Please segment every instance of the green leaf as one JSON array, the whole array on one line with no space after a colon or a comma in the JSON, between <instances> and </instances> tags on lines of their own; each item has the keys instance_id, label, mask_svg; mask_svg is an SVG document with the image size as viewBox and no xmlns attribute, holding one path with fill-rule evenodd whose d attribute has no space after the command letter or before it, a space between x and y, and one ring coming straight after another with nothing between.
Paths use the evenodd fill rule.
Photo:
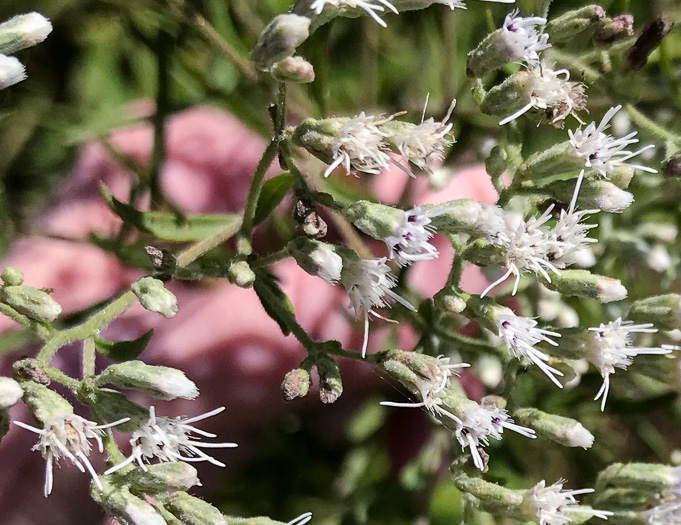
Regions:
<instances>
[{"instance_id":1,"label":"green leaf","mask_svg":"<svg viewBox=\"0 0 681 525\"><path fill-rule=\"evenodd\" d=\"M264 271L257 271L253 287L262 305L266 312L273 320L277 322L284 335L291 334L290 321L295 319L292 305L289 299L277 284L276 279L272 274Z\"/></svg>"},{"instance_id":2,"label":"green leaf","mask_svg":"<svg viewBox=\"0 0 681 525\"><path fill-rule=\"evenodd\" d=\"M264 184L256 207L253 224L255 225L265 220L282 200L291 187L292 178L290 173L284 173L267 180Z\"/></svg>"},{"instance_id":3,"label":"green leaf","mask_svg":"<svg viewBox=\"0 0 681 525\"><path fill-rule=\"evenodd\" d=\"M98 337L94 337L96 350L101 354L106 356L116 361L126 361L134 359L145 349L150 340L153 335L154 329L147 332L140 337L134 340L117 342L105 340Z\"/></svg>"},{"instance_id":4,"label":"green leaf","mask_svg":"<svg viewBox=\"0 0 681 525\"><path fill-rule=\"evenodd\" d=\"M161 240L177 242L187 242L201 240L212 236L231 225L236 233L240 225L240 217L236 215L224 215L220 214L198 215L180 217L176 214L164 212L140 211L116 199L104 184L100 184L100 191L106 203L112 211L122 219L125 224L132 226Z\"/></svg>"}]
</instances>

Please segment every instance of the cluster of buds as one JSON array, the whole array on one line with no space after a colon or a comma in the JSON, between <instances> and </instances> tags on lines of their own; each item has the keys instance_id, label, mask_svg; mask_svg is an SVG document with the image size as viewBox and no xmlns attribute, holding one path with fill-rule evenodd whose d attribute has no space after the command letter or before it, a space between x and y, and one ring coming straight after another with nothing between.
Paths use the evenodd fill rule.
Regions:
<instances>
[{"instance_id":1,"label":"cluster of buds","mask_svg":"<svg viewBox=\"0 0 681 525\"><path fill-rule=\"evenodd\" d=\"M52 26L48 19L36 12L15 16L0 25L0 89L5 89L25 79L26 75L24 65L16 58L8 55L43 42L52 31Z\"/></svg>"}]
</instances>

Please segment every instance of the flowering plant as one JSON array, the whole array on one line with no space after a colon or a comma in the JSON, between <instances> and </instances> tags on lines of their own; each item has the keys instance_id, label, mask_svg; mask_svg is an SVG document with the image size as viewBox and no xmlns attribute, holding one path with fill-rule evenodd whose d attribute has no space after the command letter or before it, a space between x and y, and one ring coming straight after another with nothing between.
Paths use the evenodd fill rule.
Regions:
<instances>
[{"instance_id":1,"label":"flowering plant","mask_svg":"<svg viewBox=\"0 0 681 525\"><path fill-rule=\"evenodd\" d=\"M249 421L266 402L257 398L257 384L232 372L236 358L177 367L155 344L173 344L166 327L201 314L216 281L225 281L234 295L210 309L221 317L185 334L189 354L206 341L214 345L222 323L248 318L253 303L261 315L236 345L259 371L282 358L284 337L295 339L291 362L277 379L292 415L315 388L331 412L345 391L365 405L349 420L336 411L333 426L319 417L309 436L328 438L332 427L349 434L344 459L329 479L304 455L319 445L299 446L296 458L282 451L283 474L267 481L284 485L282 501L295 496L290 524L424 522L568 524L606 521L626 525L681 523L678 397L681 386L681 297L678 293L681 133L659 108L679 113L678 48L669 18L657 18L638 28L632 15L596 5L565 6L558 2L427 0L297 0L253 33L249 56L226 33L253 30L261 23L258 10L240 1L224 12L221 29L214 26L216 16L183 2L161 2L141 11L119 7L130 31L153 51L157 72L156 100L148 115L153 129L148 167L106 133L97 135L102 150L125 170L126 187L96 172L55 203L43 222L48 230L65 222L78 236L49 231L47 237L96 247L127 267L122 290L71 309L51 282L33 283L20 265L3 265L0 310L16 327L0 339L16 354L0 384L0 437L16 439L28 450L27 436L39 437L32 450L45 461L43 496L56 492L62 474L54 464L86 474L92 501L121 525L283 523L270 518L237 516L280 512L272 502L251 509L248 494L200 497L199 468L232 466L235 443L210 431L234 417ZM212 191L189 172L171 179L171 61L191 79L208 76L184 53L194 45L222 57L234 81L233 111L269 136L253 169ZM436 65L448 74L444 87L436 84L412 97L431 82L418 79L395 101L333 98L343 83L331 81L324 53L334 45L336 27L351 33L359 27L370 45L404 19L424 27L462 20L469 26L466 58ZM25 66L14 54L28 47L50 48L51 21L35 12L0 23L0 90L26 80ZM472 184L490 184L489 198L469 198L457 186L456 166L482 159ZM350 362L385 379L395 391L366 386L342 365ZM293 487L295 478L324 479L332 491L305 498ZM110 222L73 226L75 204L109 214ZM268 323L278 326L273 351L258 362L257 337ZM199 409L204 388L219 400L239 380L233 400ZM290 300L292 275L314 291L306 302ZM237 204L192 204L196 195L223 192ZM141 334L135 317L169 321ZM419 187L453 190L433 199L415 196ZM197 387L192 371L217 371ZM408 495L410 504L380 505L396 495ZM186 415L176 416L163 401L174 401ZM39 265L57 265L56 259L42 252ZM78 199L89 183L100 195ZM67 355L77 354L81 369L75 373ZM300 311L315 309L316 327ZM270 122L259 119L267 102ZM73 289L86 283L78 271ZM364 393L379 389L382 401ZM403 107L419 109L415 119Z\"/></svg>"}]
</instances>

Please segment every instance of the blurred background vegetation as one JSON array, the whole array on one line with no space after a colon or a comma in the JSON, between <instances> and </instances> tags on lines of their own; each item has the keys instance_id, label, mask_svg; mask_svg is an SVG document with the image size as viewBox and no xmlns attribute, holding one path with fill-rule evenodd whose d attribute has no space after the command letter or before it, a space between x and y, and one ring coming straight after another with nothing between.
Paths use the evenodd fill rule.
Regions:
<instances>
[{"instance_id":1,"label":"blurred background vegetation","mask_svg":"<svg viewBox=\"0 0 681 525\"><path fill-rule=\"evenodd\" d=\"M45 44L22 52L18 57L27 65L29 80L0 93L0 253L4 252L15 237L29 230L32 217L42 210L71 167L82 143L105 135L111 130L131 123L120 109L140 99L154 101L165 115L206 103L237 115L253 132L266 136L270 130L267 107L273 98L273 81L253 69L247 57L264 25L291 6L285 0L207 0L195 2L142 0L5 0L0 7L1 19L33 9L51 18L55 30ZM302 507L314 511L315 523L413 523L418 516L430 515L433 525L458 523L460 500L446 473L451 440L431 429L424 414L390 415L371 398L333 436L313 423L315 418L288 416L274 423L258 445L259 453L210 497L226 514L288 516ZM313 63L318 78L313 84L292 87L291 118L408 110L411 119L418 119L427 93L431 95L429 115L442 116L453 97L459 100L453 119L457 141L447 162L455 166L481 161L485 141L498 133L497 120L480 114L470 92L471 84L465 75L466 54L492 29L498 27L512 6L471 1L466 12L437 5L424 11L387 16L388 29L379 28L370 18L339 19L319 29L298 51ZM488 479L500 480L512 488L528 487L552 473L549 483L564 475L572 487L590 486L598 470L623 456L642 461L669 462L678 443L679 403L676 394L653 388L655 395L610 402L607 414L601 414L597 403L583 402L599 388L601 376L591 372L578 389L558 392L547 382L518 381L513 402L576 418L597 435L594 449L586 452L509 435L488 448L494 457ZM681 33L676 27L651 59L644 75L607 76L589 88L589 107L597 114L614 103L628 101L681 133ZM632 12L637 32L660 14L681 22L681 6L677 0L607 0L601 3L610 16ZM549 129L533 134L534 124L522 121L527 152L564 139L565 131ZM398 465L401 440L415 440L417 455ZM543 0L519 0L518 5L525 16L543 11ZM552 17L587 2L554 0L550 12ZM652 391L634 376L617 377L635 391ZM608 276L628 273L611 259ZM617 219L634 224L640 218L632 212ZM664 289L665 281L645 284L649 296L651 287ZM588 307L577 303L572 305L588 318ZM588 41L570 43L576 49L589 47ZM664 148L659 148L658 162L664 158ZM644 131L642 143L651 141Z\"/></svg>"}]
</instances>

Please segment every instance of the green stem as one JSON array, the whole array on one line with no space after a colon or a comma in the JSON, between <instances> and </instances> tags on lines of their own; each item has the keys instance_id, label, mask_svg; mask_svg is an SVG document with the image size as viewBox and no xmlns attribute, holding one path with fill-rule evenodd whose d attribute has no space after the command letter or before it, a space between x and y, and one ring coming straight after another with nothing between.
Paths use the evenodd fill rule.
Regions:
<instances>
[{"instance_id":1,"label":"green stem","mask_svg":"<svg viewBox=\"0 0 681 525\"><path fill-rule=\"evenodd\" d=\"M253 175L243 215L243 220L240 231L241 237L250 241L252 233L254 216L258 200L264 183L267 170L276 157L279 143L278 138L276 137L271 140L260 160Z\"/></svg>"},{"instance_id":2,"label":"green stem","mask_svg":"<svg viewBox=\"0 0 681 525\"><path fill-rule=\"evenodd\" d=\"M108 455L108 463L112 466L116 465L120 463L125 460L125 456L121 452L116 443L114 439L111 431L107 429L102 439L105 449Z\"/></svg>"},{"instance_id":3,"label":"green stem","mask_svg":"<svg viewBox=\"0 0 681 525\"><path fill-rule=\"evenodd\" d=\"M665 129L650 119L629 103L626 103L623 107L630 117L638 126L659 137L674 144L675 148L681 146L681 136L680 136Z\"/></svg>"},{"instance_id":4,"label":"green stem","mask_svg":"<svg viewBox=\"0 0 681 525\"><path fill-rule=\"evenodd\" d=\"M178 268L184 268L207 252L223 243L237 233L242 224L241 221L235 221L211 237L202 240L196 243L177 255L176 261Z\"/></svg>"},{"instance_id":5,"label":"green stem","mask_svg":"<svg viewBox=\"0 0 681 525\"><path fill-rule=\"evenodd\" d=\"M83 361L82 365L83 369L83 379L87 379L95 377L95 364L96 354L95 341L93 337L88 337L84 340L83 355L82 359Z\"/></svg>"},{"instance_id":6,"label":"green stem","mask_svg":"<svg viewBox=\"0 0 681 525\"><path fill-rule=\"evenodd\" d=\"M69 343L77 340L81 340L94 335L101 329L122 313L132 304L136 297L132 291L128 291L83 323L77 326L64 330L58 332L51 337L41 349L37 357L38 360L42 366L46 367L54 354L63 346Z\"/></svg>"},{"instance_id":7,"label":"green stem","mask_svg":"<svg viewBox=\"0 0 681 525\"><path fill-rule=\"evenodd\" d=\"M151 199L151 210L159 207L163 201L160 185L160 174L166 155L165 130L165 121L169 108L169 63L168 49L171 42L171 36L161 28L157 37L156 48L158 83L156 102L156 110L152 119L154 131L154 139L149 177L149 183Z\"/></svg>"},{"instance_id":8,"label":"green stem","mask_svg":"<svg viewBox=\"0 0 681 525\"><path fill-rule=\"evenodd\" d=\"M291 256L291 255L287 247L280 250L272 253L265 256L259 257L249 264L252 269L264 267L272 264L276 262L287 258Z\"/></svg>"},{"instance_id":9,"label":"green stem","mask_svg":"<svg viewBox=\"0 0 681 525\"><path fill-rule=\"evenodd\" d=\"M45 366L41 368L49 378L53 381L65 386L74 392L78 391L81 385L80 381L70 377L60 370L53 367Z\"/></svg>"}]
</instances>

